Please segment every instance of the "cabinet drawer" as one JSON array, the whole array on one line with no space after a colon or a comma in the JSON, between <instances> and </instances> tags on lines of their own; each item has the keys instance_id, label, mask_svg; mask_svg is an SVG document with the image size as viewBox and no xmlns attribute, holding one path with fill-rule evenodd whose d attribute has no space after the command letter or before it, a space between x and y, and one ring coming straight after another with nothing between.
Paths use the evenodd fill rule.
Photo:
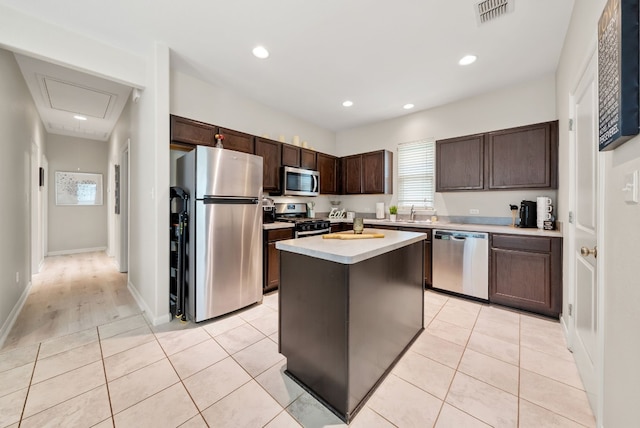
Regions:
<instances>
[{"instance_id":1,"label":"cabinet drawer","mask_svg":"<svg viewBox=\"0 0 640 428\"><path fill-rule=\"evenodd\" d=\"M498 248L528 251L543 252L547 253L551 252L552 246L552 238L546 237L531 237L519 235L504 235L494 234L492 240L492 248Z\"/></svg>"},{"instance_id":2,"label":"cabinet drawer","mask_svg":"<svg viewBox=\"0 0 640 428\"><path fill-rule=\"evenodd\" d=\"M267 241L276 241L290 239L294 238L293 228L286 228L284 229L275 229L266 231L267 233Z\"/></svg>"}]
</instances>

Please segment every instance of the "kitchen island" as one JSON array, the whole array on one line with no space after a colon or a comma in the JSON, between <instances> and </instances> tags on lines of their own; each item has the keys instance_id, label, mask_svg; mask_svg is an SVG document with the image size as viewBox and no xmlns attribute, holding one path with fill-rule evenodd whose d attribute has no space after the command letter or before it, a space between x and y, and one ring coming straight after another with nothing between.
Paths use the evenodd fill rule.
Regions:
<instances>
[{"instance_id":1,"label":"kitchen island","mask_svg":"<svg viewBox=\"0 0 640 428\"><path fill-rule=\"evenodd\" d=\"M287 374L348 423L423 329L424 310L423 279L423 242L427 234L412 232L366 229L363 233L375 232L385 234L384 238L352 240L324 239L320 236L276 242L276 248L281 250L281 279L279 295L279 350L287 359Z\"/></svg>"}]
</instances>

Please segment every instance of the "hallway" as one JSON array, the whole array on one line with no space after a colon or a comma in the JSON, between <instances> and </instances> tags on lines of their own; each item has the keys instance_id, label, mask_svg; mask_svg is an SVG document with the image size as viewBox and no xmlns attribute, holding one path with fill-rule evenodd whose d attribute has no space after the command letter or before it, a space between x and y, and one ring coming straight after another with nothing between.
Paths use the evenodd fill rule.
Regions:
<instances>
[{"instance_id":1,"label":"hallway","mask_svg":"<svg viewBox=\"0 0 640 428\"><path fill-rule=\"evenodd\" d=\"M76 332L141 313L140 309L127 289L127 274L118 272L112 259L103 252L94 252L56 256L46 258L40 273L33 276L33 284L26 301L2 348L4 350L32 344L56 337Z\"/></svg>"}]
</instances>

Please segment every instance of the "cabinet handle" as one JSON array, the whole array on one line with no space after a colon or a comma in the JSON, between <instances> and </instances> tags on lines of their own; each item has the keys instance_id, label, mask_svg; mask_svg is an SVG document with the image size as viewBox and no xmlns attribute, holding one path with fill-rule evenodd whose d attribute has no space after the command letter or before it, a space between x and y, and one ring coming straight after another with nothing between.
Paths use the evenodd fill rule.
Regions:
<instances>
[{"instance_id":1,"label":"cabinet handle","mask_svg":"<svg viewBox=\"0 0 640 428\"><path fill-rule=\"evenodd\" d=\"M597 246L593 246L595 247L592 249L587 248L589 247L583 246L580 250L581 255L585 257L592 255L595 257L593 258L597 258Z\"/></svg>"}]
</instances>

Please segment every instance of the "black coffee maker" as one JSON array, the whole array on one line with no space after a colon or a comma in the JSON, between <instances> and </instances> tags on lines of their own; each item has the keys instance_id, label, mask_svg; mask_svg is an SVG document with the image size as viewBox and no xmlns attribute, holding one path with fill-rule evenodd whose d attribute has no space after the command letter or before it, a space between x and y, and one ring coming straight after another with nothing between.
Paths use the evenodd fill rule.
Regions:
<instances>
[{"instance_id":1,"label":"black coffee maker","mask_svg":"<svg viewBox=\"0 0 640 428\"><path fill-rule=\"evenodd\" d=\"M519 215L520 219L519 227L524 228L537 228L537 203L534 201L530 201L522 200L521 203Z\"/></svg>"}]
</instances>

